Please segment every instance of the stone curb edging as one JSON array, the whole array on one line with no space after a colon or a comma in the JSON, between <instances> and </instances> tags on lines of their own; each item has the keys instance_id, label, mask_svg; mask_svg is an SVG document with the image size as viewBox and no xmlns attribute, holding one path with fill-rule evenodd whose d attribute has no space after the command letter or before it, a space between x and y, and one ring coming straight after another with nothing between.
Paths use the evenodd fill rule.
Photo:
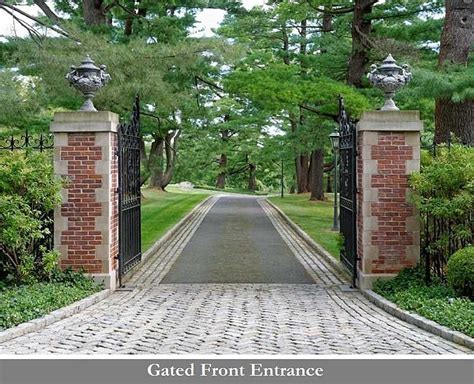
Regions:
<instances>
[{"instance_id":1,"label":"stone curb edging","mask_svg":"<svg viewBox=\"0 0 474 384\"><path fill-rule=\"evenodd\" d=\"M197 205L177 223L171 228L162 236L146 251L142 254L141 261L134 269L130 274L123 279L122 284L130 280L139 269L143 266L145 262L149 257L153 255L177 233L189 220L195 213L198 210L204 205L211 199L217 195L211 194Z\"/></svg>"},{"instance_id":2,"label":"stone curb edging","mask_svg":"<svg viewBox=\"0 0 474 384\"><path fill-rule=\"evenodd\" d=\"M312 248L320 255L338 272L350 281L351 277L343 265L325 250L322 246L317 243L305 232L285 214L282 210L269 200L265 199L273 209L275 209L277 212L292 229Z\"/></svg>"},{"instance_id":3,"label":"stone curb edging","mask_svg":"<svg viewBox=\"0 0 474 384\"><path fill-rule=\"evenodd\" d=\"M408 323L415 325L420 328L443 338L454 343L459 344L474 350L474 339L460 332L452 330L420 315L406 311L400 308L395 304L369 289L365 290L361 290L361 293L370 301L374 304L388 313Z\"/></svg>"},{"instance_id":4,"label":"stone curb edging","mask_svg":"<svg viewBox=\"0 0 474 384\"><path fill-rule=\"evenodd\" d=\"M2 343L29 333L37 331L44 328L49 325L78 313L87 308L95 304L109 296L112 292L108 289L106 289L64 307L58 309L40 318L32 320L9 329L0 332L0 343Z\"/></svg>"},{"instance_id":5,"label":"stone curb edging","mask_svg":"<svg viewBox=\"0 0 474 384\"><path fill-rule=\"evenodd\" d=\"M371 290L359 290L371 302L388 313L408 323L415 325L424 330L441 337L447 340L464 346L474 350L474 339L457 331L454 331L431 320L427 319L420 315L403 310L396 305ZM349 276L340 262L334 259L331 255L312 239L300 228L284 213L277 206L267 199L266 200L283 218L304 240L322 256L335 268L345 276Z\"/></svg>"}]
</instances>

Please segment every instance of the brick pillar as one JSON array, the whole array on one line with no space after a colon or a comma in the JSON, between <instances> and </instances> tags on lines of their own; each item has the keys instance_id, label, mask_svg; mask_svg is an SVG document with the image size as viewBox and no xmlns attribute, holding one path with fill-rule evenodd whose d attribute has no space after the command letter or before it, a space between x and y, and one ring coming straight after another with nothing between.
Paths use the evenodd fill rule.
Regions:
<instances>
[{"instance_id":1,"label":"brick pillar","mask_svg":"<svg viewBox=\"0 0 474 384\"><path fill-rule=\"evenodd\" d=\"M361 259L358 265L358 282L360 288L370 288L375 279L396 276L403 268L415 265L420 257L420 231L414 207L408 200L408 177L410 173L420 169L420 134L422 127L418 111L375 111L364 113L357 126L358 134L357 184L358 188L358 254Z\"/></svg>"},{"instance_id":2,"label":"brick pillar","mask_svg":"<svg viewBox=\"0 0 474 384\"><path fill-rule=\"evenodd\" d=\"M55 174L66 179L67 183L62 190L62 205L55 210L54 225L54 242L61 255L61 267L83 268L98 281L103 281L107 288L115 289L117 276L118 232L118 213L116 189L118 185L118 165L116 157L118 116L110 112L60 112L55 114L51 129L54 134L54 166Z\"/></svg>"}]
</instances>

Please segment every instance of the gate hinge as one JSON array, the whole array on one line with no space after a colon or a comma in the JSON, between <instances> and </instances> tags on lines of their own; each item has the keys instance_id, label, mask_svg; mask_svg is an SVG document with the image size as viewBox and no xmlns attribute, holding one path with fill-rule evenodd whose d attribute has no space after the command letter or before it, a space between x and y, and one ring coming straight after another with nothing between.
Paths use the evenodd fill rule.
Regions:
<instances>
[{"instance_id":1,"label":"gate hinge","mask_svg":"<svg viewBox=\"0 0 474 384\"><path fill-rule=\"evenodd\" d=\"M121 190L120 187L117 187L115 191L115 193L120 193Z\"/></svg>"},{"instance_id":2,"label":"gate hinge","mask_svg":"<svg viewBox=\"0 0 474 384\"><path fill-rule=\"evenodd\" d=\"M114 152L114 154L117 158L119 155L119 151L117 147Z\"/></svg>"}]
</instances>

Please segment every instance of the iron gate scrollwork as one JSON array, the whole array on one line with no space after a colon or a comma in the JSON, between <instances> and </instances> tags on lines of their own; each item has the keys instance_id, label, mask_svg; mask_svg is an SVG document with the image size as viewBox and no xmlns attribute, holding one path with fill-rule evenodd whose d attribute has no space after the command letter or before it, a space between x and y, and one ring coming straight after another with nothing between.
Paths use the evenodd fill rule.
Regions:
<instances>
[{"instance_id":1,"label":"iron gate scrollwork","mask_svg":"<svg viewBox=\"0 0 474 384\"><path fill-rule=\"evenodd\" d=\"M128 123L119 124L118 135L118 190L119 196L118 200L119 210L119 277L120 285L122 285L122 277L141 261L141 214L140 210L141 206L140 175L140 122L139 99L137 95L134 105L131 121Z\"/></svg>"},{"instance_id":2,"label":"iron gate scrollwork","mask_svg":"<svg viewBox=\"0 0 474 384\"><path fill-rule=\"evenodd\" d=\"M356 177L356 151L357 147L356 126L355 122L347 115L344 105L344 100L341 96L339 99L339 113L338 117L340 140L339 146L340 154L340 232L343 238L343 247L340 254L342 263L351 273L353 286L355 286L357 275L357 232Z\"/></svg>"}]
</instances>

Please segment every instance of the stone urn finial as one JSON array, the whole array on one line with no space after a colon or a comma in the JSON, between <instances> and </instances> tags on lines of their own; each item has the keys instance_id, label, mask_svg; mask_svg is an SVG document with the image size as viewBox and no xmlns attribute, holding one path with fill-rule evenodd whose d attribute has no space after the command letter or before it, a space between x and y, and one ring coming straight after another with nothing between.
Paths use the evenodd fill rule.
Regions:
<instances>
[{"instance_id":1,"label":"stone urn finial","mask_svg":"<svg viewBox=\"0 0 474 384\"><path fill-rule=\"evenodd\" d=\"M384 91L385 95L385 103L381 110L400 110L395 104L393 100L396 91L408 83L411 79L412 75L407 64L398 67L398 65L390 53L379 67L373 63L371 66L371 70L367 76L372 85Z\"/></svg>"},{"instance_id":2,"label":"stone urn finial","mask_svg":"<svg viewBox=\"0 0 474 384\"><path fill-rule=\"evenodd\" d=\"M96 92L101 88L111 79L110 75L106 71L106 66L104 65L97 67L88 54L85 59L82 61L80 66L71 66L71 71L66 75L66 79L69 80L70 84L83 93L85 100L80 110L81 111L96 112L97 110L94 106L92 100L94 97Z\"/></svg>"}]
</instances>

